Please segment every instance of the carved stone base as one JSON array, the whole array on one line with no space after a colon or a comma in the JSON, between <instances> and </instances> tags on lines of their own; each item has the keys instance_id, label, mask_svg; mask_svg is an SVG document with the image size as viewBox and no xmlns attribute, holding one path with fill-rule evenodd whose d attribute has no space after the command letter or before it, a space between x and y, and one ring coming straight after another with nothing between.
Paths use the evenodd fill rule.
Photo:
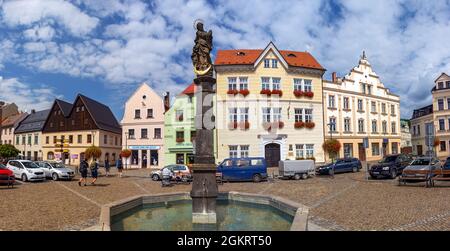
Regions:
<instances>
[{"instance_id":1,"label":"carved stone base","mask_svg":"<svg viewBox=\"0 0 450 251\"><path fill-rule=\"evenodd\" d=\"M216 224L217 222L217 220L216 213L193 213L192 216L192 222L195 224Z\"/></svg>"}]
</instances>

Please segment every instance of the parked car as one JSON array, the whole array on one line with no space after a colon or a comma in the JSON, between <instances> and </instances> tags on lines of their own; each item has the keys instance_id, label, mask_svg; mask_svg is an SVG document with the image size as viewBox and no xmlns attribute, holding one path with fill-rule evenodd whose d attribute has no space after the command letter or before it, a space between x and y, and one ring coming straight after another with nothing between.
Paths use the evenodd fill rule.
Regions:
<instances>
[{"instance_id":1,"label":"parked car","mask_svg":"<svg viewBox=\"0 0 450 251\"><path fill-rule=\"evenodd\" d=\"M369 169L369 173L371 177L375 179L381 177L388 177L394 179L403 172L403 169L408 166L412 162L412 158L406 155L402 154L396 154L394 155L390 155L386 156L376 164L372 165Z\"/></svg>"},{"instance_id":2,"label":"parked car","mask_svg":"<svg viewBox=\"0 0 450 251\"><path fill-rule=\"evenodd\" d=\"M10 160L7 164L7 168L13 172L15 177L20 179L25 182L28 181L41 181L45 180L45 176L44 171L31 161L27 160Z\"/></svg>"},{"instance_id":3,"label":"parked car","mask_svg":"<svg viewBox=\"0 0 450 251\"><path fill-rule=\"evenodd\" d=\"M152 171L150 175L153 181L157 181L161 180L162 176L162 173L163 169L167 168L173 172L176 176L182 178L180 177L185 176L190 180L192 179L192 175L190 170L188 166L179 164L173 164L175 165L170 165L166 166L159 170Z\"/></svg>"},{"instance_id":4,"label":"parked car","mask_svg":"<svg viewBox=\"0 0 450 251\"><path fill-rule=\"evenodd\" d=\"M408 166L404 168L402 175L402 177L407 177L411 176L418 177L423 177L427 175L429 174L421 173L415 173L409 174L405 173L405 171L410 170L415 170L428 171L442 168L442 165L438 158L432 157L420 157L418 158L417 158L413 161Z\"/></svg>"},{"instance_id":5,"label":"parked car","mask_svg":"<svg viewBox=\"0 0 450 251\"><path fill-rule=\"evenodd\" d=\"M359 159L355 158L339 158L341 159L337 159L333 162L319 167L316 171L316 173L321 174L327 174L332 175L334 171L334 173L354 172L358 172L362 167L362 165Z\"/></svg>"},{"instance_id":6,"label":"parked car","mask_svg":"<svg viewBox=\"0 0 450 251\"><path fill-rule=\"evenodd\" d=\"M6 166L0 163L0 185L7 185L9 186L14 184L15 183L15 179L14 175L12 171L8 169L7 168Z\"/></svg>"},{"instance_id":7,"label":"parked car","mask_svg":"<svg viewBox=\"0 0 450 251\"><path fill-rule=\"evenodd\" d=\"M221 163L217 166L217 172L222 174L222 180L227 181L248 181L259 182L268 178L267 169L267 163L265 158L259 157L251 158L230 158L226 159Z\"/></svg>"},{"instance_id":8,"label":"parked car","mask_svg":"<svg viewBox=\"0 0 450 251\"><path fill-rule=\"evenodd\" d=\"M450 157L447 157L447 158L443 166L441 167L445 170L450 170Z\"/></svg>"},{"instance_id":9,"label":"parked car","mask_svg":"<svg viewBox=\"0 0 450 251\"><path fill-rule=\"evenodd\" d=\"M35 164L37 164L44 172L46 178L51 178L55 181L60 180L72 180L75 176L75 174L73 170L67 167L63 164L59 162L53 161L36 161Z\"/></svg>"},{"instance_id":10,"label":"parked car","mask_svg":"<svg viewBox=\"0 0 450 251\"><path fill-rule=\"evenodd\" d=\"M279 176L282 178L292 178L296 180L302 179L306 179L311 176L315 175L315 168L314 161L312 160L287 160L283 161L280 161L279 170Z\"/></svg>"}]
</instances>

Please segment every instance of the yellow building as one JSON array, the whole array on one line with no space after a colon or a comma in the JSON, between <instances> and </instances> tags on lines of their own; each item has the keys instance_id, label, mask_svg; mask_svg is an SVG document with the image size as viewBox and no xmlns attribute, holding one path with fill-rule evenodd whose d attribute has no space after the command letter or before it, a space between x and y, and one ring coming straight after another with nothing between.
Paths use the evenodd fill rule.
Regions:
<instances>
[{"instance_id":1,"label":"yellow building","mask_svg":"<svg viewBox=\"0 0 450 251\"><path fill-rule=\"evenodd\" d=\"M380 81L380 77L374 72L364 52L359 61L358 66L354 67L344 78L338 78L334 72L332 75L332 81L324 81L323 92L324 118L325 116L324 130L326 139L337 139L341 144L340 157L355 157L361 160L375 161L381 159L384 155L391 154L400 153L400 145L401 141L400 128L400 100L399 96L394 94ZM364 149L363 138L368 138L368 149ZM327 160L331 158L327 153Z\"/></svg>"},{"instance_id":2,"label":"yellow building","mask_svg":"<svg viewBox=\"0 0 450 251\"><path fill-rule=\"evenodd\" d=\"M442 73L435 81L435 85L432 90L432 105L421 108L414 111L411 121L411 129L413 149L413 154L418 155L426 155L430 154L430 151L434 151L437 157L441 159L446 159L450 154L450 83L450 76L444 73ZM437 146L434 148L434 141L436 141Z\"/></svg>"},{"instance_id":3,"label":"yellow building","mask_svg":"<svg viewBox=\"0 0 450 251\"><path fill-rule=\"evenodd\" d=\"M288 51L278 50L271 41L265 49L249 50L218 50L215 64L217 83L216 119L217 133L217 162L229 157L265 157L270 166L278 166L278 160L309 158L314 158L318 162L324 162L324 154L322 148L322 144L324 140L323 125L322 92L322 79L325 69L307 52Z\"/></svg>"},{"instance_id":4,"label":"yellow building","mask_svg":"<svg viewBox=\"0 0 450 251\"><path fill-rule=\"evenodd\" d=\"M89 147L93 145L100 147L102 154L98 161L102 164L107 159L112 165L118 157L121 151L121 128L110 109L106 106L83 95L79 94L73 104L60 100L55 101L45 122L42 133L43 141L42 151L44 160L50 160L59 159L68 165L79 165L80 160L84 158L84 151Z\"/></svg>"}]
</instances>

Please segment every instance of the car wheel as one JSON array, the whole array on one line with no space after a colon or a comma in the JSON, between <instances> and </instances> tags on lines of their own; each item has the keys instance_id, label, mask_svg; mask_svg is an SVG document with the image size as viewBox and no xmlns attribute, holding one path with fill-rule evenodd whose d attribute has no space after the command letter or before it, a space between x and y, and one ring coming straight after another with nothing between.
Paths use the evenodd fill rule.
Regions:
<instances>
[{"instance_id":1,"label":"car wheel","mask_svg":"<svg viewBox=\"0 0 450 251\"><path fill-rule=\"evenodd\" d=\"M305 174L302 174L301 178L305 180L308 178L308 174L304 173Z\"/></svg>"},{"instance_id":2,"label":"car wheel","mask_svg":"<svg viewBox=\"0 0 450 251\"><path fill-rule=\"evenodd\" d=\"M26 174L22 174L21 179L24 183L25 182L28 180Z\"/></svg>"},{"instance_id":3,"label":"car wheel","mask_svg":"<svg viewBox=\"0 0 450 251\"><path fill-rule=\"evenodd\" d=\"M301 176L300 174L295 174L294 176L294 180L300 180Z\"/></svg>"},{"instance_id":4,"label":"car wheel","mask_svg":"<svg viewBox=\"0 0 450 251\"><path fill-rule=\"evenodd\" d=\"M262 180L261 175L257 174L253 175L253 182L257 183L261 181Z\"/></svg>"},{"instance_id":5,"label":"car wheel","mask_svg":"<svg viewBox=\"0 0 450 251\"><path fill-rule=\"evenodd\" d=\"M53 173L52 175L52 179L55 181L57 181L59 178L57 173Z\"/></svg>"},{"instance_id":6,"label":"car wheel","mask_svg":"<svg viewBox=\"0 0 450 251\"><path fill-rule=\"evenodd\" d=\"M152 176L152 180L155 181L159 181L160 179L159 175L155 174L153 175Z\"/></svg>"},{"instance_id":7,"label":"car wheel","mask_svg":"<svg viewBox=\"0 0 450 251\"><path fill-rule=\"evenodd\" d=\"M397 175L396 170L395 169L391 169L390 176L391 179L395 179Z\"/></svg>"},{"instance_id":8,"label":"car wheel","mask_svg":"<svg viewBox=\"0 0 450 251\"><path fill-rule=\"evenodd\" d=\"M356 166L352 168L352 172L355 173L359 170L358 169Z\"/></svg>"},{"instance_id":9,"label":"car wheel","mask_svg":"<svg viewBox=\"0 0 450 251\"><path fill-rule=\"evenodd\" d=\"M332 169L329 170L329 175L332 175L330 176L334 175L334 170Z\"/></svg>"}]
</instances>

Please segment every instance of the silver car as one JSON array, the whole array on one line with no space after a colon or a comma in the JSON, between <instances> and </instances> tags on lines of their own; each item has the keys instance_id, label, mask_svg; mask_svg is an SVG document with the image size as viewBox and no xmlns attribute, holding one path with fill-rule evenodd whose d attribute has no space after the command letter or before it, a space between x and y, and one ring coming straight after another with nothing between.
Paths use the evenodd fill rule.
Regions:
<instances>
[{"instance_id":1,"label":"silver car","mask_svg":"<svg viewBox=\"0 0 450 251\"><path fill-rule=\"evenodd\" d=\"M418 177L422 177L428 175L424 173L422 173L408 174L408 173L404 171L414 170L412 171L419 171L417 170L424 171L428 171L438 169L440 169L442 165L439 159L438 159L434 157L419 157L412 161L408 166L404 168L402 176L407 177L412 177L410 176Z\"/></svg>"},{"instance_id":2,"label":"silver car","mask_svg":"<svg viewBox=\"0 0 450 251\"><path fill-rule=\"evenodd\" d=\"M36 164L44 171L46 179L47 178L51 178L56 181L61 179L66 180L72 180L75 176L75 172L71 169L66 167L66 166L59 162L53 161L37 161Z\"/></svg>"},{"instance_id":3,"label":"silver car","mask_svg":"<svg viewBox=\"0 0 450 251\"><path fill-rule=\"evenodd\" d=\"M173 172L176 177L182 179L179 177L184 176L189 180L193 179L191 173L189 169L186 165L179 164L175 164L173 165L169 165L159 170L152 171L150 175L153 181L157 181L161 180L162 176L162 170L165 168L167 168Z\"/></svg>"}]
</instances>

